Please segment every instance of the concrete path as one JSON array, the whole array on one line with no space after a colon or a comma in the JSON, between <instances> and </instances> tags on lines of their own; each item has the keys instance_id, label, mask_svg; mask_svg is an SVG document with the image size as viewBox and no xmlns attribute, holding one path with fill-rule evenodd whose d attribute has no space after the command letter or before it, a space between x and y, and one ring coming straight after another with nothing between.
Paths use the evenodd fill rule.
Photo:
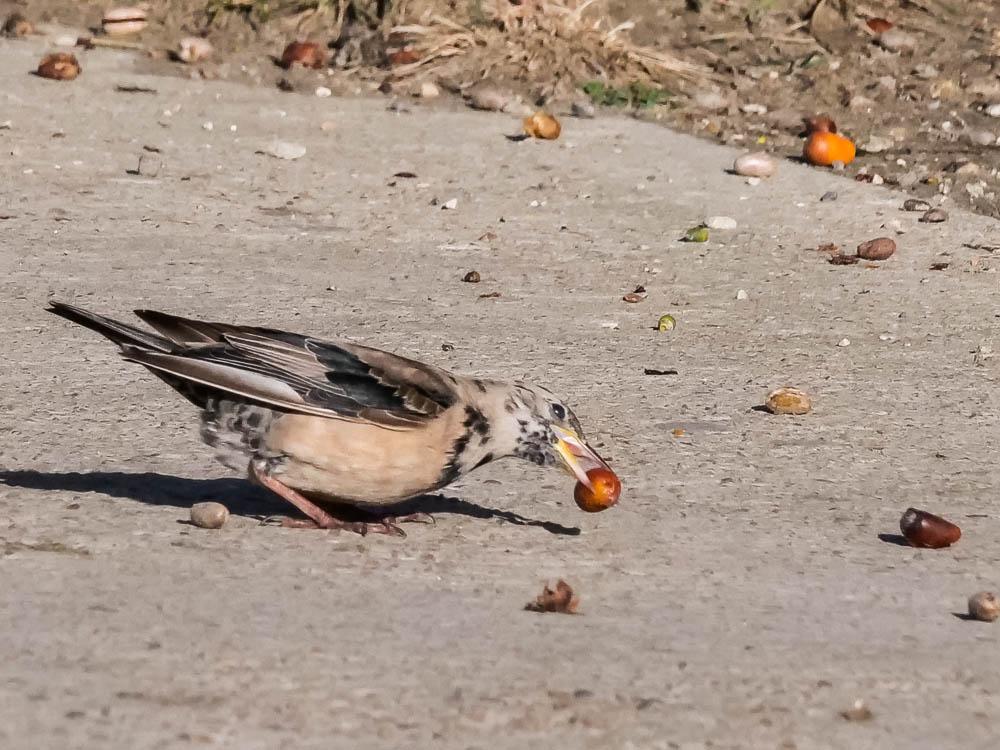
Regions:
<instances>
[{"instance_id":1,"label":"concrete path","mask_svg":"<svg viewBox=\"0 0 1000 750\"><path fill-rule=\"evenodd\" d=\"M786 162L776 178L755 187L726 172L736 153L625 118L566 120L558 142L511 142L519 124L508 116L407 105L409 112L386 111L387 101L323 99L217 83L143 76L126 53L86 51L79 80L57 84L28 75L45 49L30 42L0 45L0 180L0 341L0 746L8 750L86 748L650 748L987 748L1000 732L999 625L959 620L971 592L1000 588L997 359L989 358L1000 320L996 223L956 211L945 224L918 224L898 194ZM510 461L483 469L423 506L437 512L437 525L409 527L406 540L277 529L254 519L283 508L212 462L190 406L97 337L42 312L50 296L122 315L139 306L362 341L463 372L537 381L564 395L626 483L621 506L596 516L577 511L568 477ZM943 514L962 525L964 536L953 549L925 552L882 540L910 504ZM846 247L889 233L901 249L879 268L831 265L813 248L830 241ZM579 617L532 614L522 606L557 576L570 581L583 600ZM755 410L771 387L801 386L816 398L812 415L781 419ZM221 532L184 525L191 502L220 499L237 514ZM702 245L679 242L685 229L714 214L739 222ZM305 146L306 156L289 162L263 154L277 140ZM875 715L866 722L840 717L859 698ZM652 330L663 312L679 321L671 334ZM638 305L620 300L639 283L650 292ZM151 87L156 93L117 92L117 85ZM461 283L474 268L483 282Z\"/></svg>"}]
</instances>

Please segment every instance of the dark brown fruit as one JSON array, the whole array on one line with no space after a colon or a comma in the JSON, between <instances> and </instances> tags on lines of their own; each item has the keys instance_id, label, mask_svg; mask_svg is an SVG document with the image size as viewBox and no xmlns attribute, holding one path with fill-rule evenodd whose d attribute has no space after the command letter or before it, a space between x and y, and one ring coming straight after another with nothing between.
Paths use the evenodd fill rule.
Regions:
<instances>
[{"instance_id":1,"label":"dark brown fruit","mask_svg":"<svg viewBox=\"0 0 1000 750\"><path fill-rule=\"evenodd\" d=\"M860 244L857 248L857 256L865 260L879 261L887 259L893 255L896 250L896 242L890 238L883 237L867 241Z\"/></svg>"},{"instance_id":2,"label":"dark brown fruit","mask_svg":"<svg viewBox=\"0 0 1000 750\"><path fill-rule=\"evenodd\" d=\"M81 72L81 67L73 54L59 52L46 55L40 62L36 72L41 77L56 80L74 80Z\"/></svg>"},{"instance_id":3,"label":"dark brown fruit","mask_svg":"<svg viewBox=\"0 0 1000 750\"><path fill-rule=\"evenodd\" d=\"M281 67L288 69L295 65L316 69L324 67L327 60L327 56L325 50L314 42L296 42L289 43L281 55Z\"/></svg>"},{"instance_id":4,"label":"dark brown fruit","mask_svg":"<svg viewBox=\"0 0 1000 750\"><path fill-rule=\"evenodd\" d=\"M885 32L893 28L894 24L885 18L877 17L872 17L867 20L866 24L871 31L877 34Z\"/></svg>"},{"instance_id":5,"label":"dark brown fruit","mask_svg":"<svg viewBox=\"0 0 1000 750\"><path fill-rule=\"evenodd\" d=\"M918 509L908 508L900 519L900 531L909 544L915 547L930 548L934 549L947 547L958 541L961 536L961 531L958 526L938 516Z\"/></svg>"},{"instance_id":6,"label":"dark brown fruit","mask_svg":"<svg viewBox=\"0 0 1000 750\"><path fill-rule=\"evenodd\" d=\"M804 118L803 120L807 135L824 132L833 133L837 133L837 127L831 116L824 114Z\"/></svg>"}]
</instances>

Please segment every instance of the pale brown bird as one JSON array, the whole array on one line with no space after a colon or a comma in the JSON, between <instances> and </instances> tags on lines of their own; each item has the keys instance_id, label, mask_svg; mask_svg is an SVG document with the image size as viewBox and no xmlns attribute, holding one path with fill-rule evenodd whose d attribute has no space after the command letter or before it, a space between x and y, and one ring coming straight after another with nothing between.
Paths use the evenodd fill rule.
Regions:
<instances>
[{"instance_id":1,"label":"pale brown bird","mask_svg":"<svg viewBox=\"0 0 1000 750\"><path fill-rule=\"evenodd\" d=\"M123 359L141 364L201 409L201 436L224 465L242 471L298 508L310 521L286 520L288 525L401 534L397 520L426 520L426 514L392 517L378 514L378 509L443 487L486 463L512 455L542 466L561 466L589 488L588 470L610 467L586 442L574 412L546 389L536 386L457 376L439 368L372 348L344 342L337 343L274 329L197 321L149 310L134 311L156 334L62 302L51 302L49 311L98 332L118 345ZM340 520L330 512L347 504L375 513L376 523Z\"/></svg>"}]
</instances>

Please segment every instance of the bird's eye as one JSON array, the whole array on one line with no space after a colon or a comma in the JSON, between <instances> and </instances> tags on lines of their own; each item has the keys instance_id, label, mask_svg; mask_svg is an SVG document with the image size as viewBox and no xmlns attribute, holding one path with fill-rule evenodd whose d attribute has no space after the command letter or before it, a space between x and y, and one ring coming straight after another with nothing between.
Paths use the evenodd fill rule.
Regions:
<instances>
[{"instance_id":1,"label":"bird's eye","mask_svg":"<svg viewBox=\"0 0 1000 750\"><path fill-rule=\"evenodd\" d=\"M566 409L562 405L554 402L551 406L551 411L554 417L559 420L564 420L566 417Z\"/></svg>"}]
</instances>

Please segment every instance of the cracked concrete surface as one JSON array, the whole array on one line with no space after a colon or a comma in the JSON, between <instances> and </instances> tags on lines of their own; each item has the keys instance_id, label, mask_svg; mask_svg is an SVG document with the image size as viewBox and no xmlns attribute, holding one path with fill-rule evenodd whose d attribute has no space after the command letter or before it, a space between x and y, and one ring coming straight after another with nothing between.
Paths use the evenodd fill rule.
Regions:
<instances>
[{"instance_id":1,"label":"cracked concrete surface","mask_svg":"<svg viewBox=\"0 0 1000 750\"><path fill-rule=\"evenodd\" d=\"M558 142L509 142L516 119L405 102L408 112L387 111L385 100L319 99L233 85L142 76L127 53L83 52L83 76L62 85L28 75L44 50L32 42L0 42L0 144L4 364L0 369L0 746L7 748L653 748L986 748L995 742L1000 711L996 657L1000 626L956 618L974 591L1000 588L997 360L988 357L1000 309L992 246L1000 245L996 222L956 211L945 225L919 224L895 193L790 163L756 188L725 172L736 153L628 119L566 120ZM122 316L143 307L356 340L467 373L536 380L566 397L626 485L620 506L596 516L578 512L567 477L511 461L481 469L425 504L438 518L402 540L277 529L254 520L282 506L212 462L189 405L101 340L42 311L52 296ZM940 513L962 525L964 536L952 550L916 550L887 541L910 504ZM830 240L850 249L900 221L898 254L878 268L832 266L813 248ZM538 615L521 608L555 577L568 579L582 599L580 616ZM755 411L769 389L789 383L815 396L812 415L784 419ZM237 515L218 533L184 525L190 503L223 500ZM710 215L730 215L739 225L702 245L678 242L685 229ZM304 145L306 157L286 162L262 153L276 140ZM870 722L841 718L857 698L872 708ZM653 331L658 315L670 312L679 322L673 333ZM650 292L638 305L620 301L638 283ZM121 93L117 84L140 84L156 93ZM474 268L482 283L460 282Z\"/></svg>"}]
</instances>

